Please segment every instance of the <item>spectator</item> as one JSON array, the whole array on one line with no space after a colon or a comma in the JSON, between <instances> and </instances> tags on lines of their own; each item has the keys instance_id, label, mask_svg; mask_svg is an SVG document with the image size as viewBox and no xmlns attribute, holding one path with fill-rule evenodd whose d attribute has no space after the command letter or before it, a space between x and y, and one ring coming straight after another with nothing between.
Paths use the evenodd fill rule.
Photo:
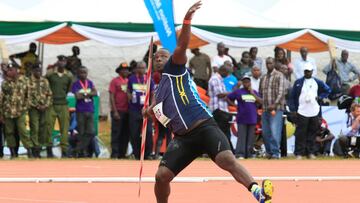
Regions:
<instances>
[{"instance_id":1,"label":"spectator","mask_svg":"<svg viewBox=\"0 0 360 203\"><path fill-rule=\"evenodd\" d=\"M284 78L283 74L278 71L274 69L274 58L268 57L266 60L267 74L263 76L260 80L259 92L263 100L262 129L262 133L266 150L266 154L267 158L280 159L280 145L282 132L283 122L283 115L285 103L285 95Z\"/></svg>"},{"instance_id":2,"label":"spectator","mask_svg":"<svg viewBox=\"0 0 360 203\"><path fill-rule=\"evenodd\" d=\"M260 83L261 72L260 68L256 65L254 65L251 70L251 78L250 76L251 82L251 88L257 92L259 91L259 87Z\"/></svg>"},{"instance_id":3,"label":"spectator","mask_svg":"<svg viewBox=\"0 0 360 203\"><path fill-rule=\"evenodd\" d=\"M291 93L292 88L291 83L289 79L291 78L289 77L290 78L286 77L289 76L289 68L285 65L280 63L276 63L275 67L276 67L277 70L283 74L285 79L284 78L285 95L286 101L288 101ZM277 68L278 66L278 70Z\"/></svg>"},{"instance_id":4,"label":"spectator","mask_svg":"<svg viewBox=\"0 0 360 203\"><path fill-rule=\"evenodd\" d=\"M309 62L304 67L304 76L301 78L296 80L293 87L290 98L290 110L295 116L296 120L295 143L295 149L294 153L297 159L302 159L303 156L307 155L311 159L315 159L315 141L316 133L319 127L318 122L319 122L320 106L317 99L324 99L330 94L331 90L324 82L312 76L314 68Z\"/></svg>"},{"instance_id":5,"label":"spectator","mask_svg":"<svg viewBox=\"0 0 360 203\"><path fill-rule=\"evenodd\" d=\"M38 55L36 55L37 46L36 43L32 42L29 46L29 50L21 53L14 54L9 56L11 61L15 64L17 64L15 60L13 59L20 59L21 64L19 72L20 74L25 75L28 77L31 75L31 71L32 65L34 65L38 60Z\"/></svg>"},{"instance_id":6,"label":"spectator","mask_svg":"<svg viewBox=\"0 0 360 203\"><path fill-rule=\"evenodd\" d=\"M1 159L4 155L4 127L2 122L0 122L0 157ZM5 81L6 77L7 64L5 63L1 63L0 78L0 96L1 94L1 86L4 81Z\"/></svg>"},{"instance_id":7,"label":"spectator","mask_svg":"<svg viewBox=\"0 0 360 203\"><path fill-rule=\"evenodd\" d=\"M315 77L317 74L317 68L315 60L312 58L308 57L308 49L305 47L301 47L300 50L301 58L297 59L294 64L294 71L295 79L299 79L303 77L304 75L304 68L309 62L313 67L313 76Z\"/></svg>"},{"instance_id":8,"label":"spectator","mask_svg":"<svg viewBox=\"0 0 360 203\"><path fill-rule=\"evenodd\" d=\"M47 124L46 119L46 112L48 108L52 103L52 93L50 89L49 83L47 79L41 76L42 71L39 66L34 66L32 71L33 73L29 80L29 110L30 136L34 146L33 156L40 159L40 152L42 147L45 146L47 150L47 157L49 158L53 157L52 150L52 144L51 137L46 132L46 128L44 127Z\"/></svg>"},{"instance_id":9,"label":"spectator","mask_svg":"<svg viewBox=\"0 0 360 203\"><path fill-rule=\"evenodd\" d=\"M67 57L67 62L66 69L71 72L74 77L74 82L77 78L78 69L82 66L82 64L81 60L78 56L80 55L80 48L77 46L73 46L72 49L73 55Z\"/></svg>"},{"instance_id":10,"label":"spectator","mask_svg":"<svg viewBox=\"0 0 360 203\"><path fill-rule=\"evenodd\" d=\"M225 86L223 81L223 77L226 77L227 73L227 71L225 65L222 65L218 71L218 72L214 73L212 77L210 78L209 83L208 93L210 97L210 100L208 105L210 110L213 112L213 116L219 127L227 137L230 143L231 134L230 133L230 126L231 116L228 112L228 104L226 98L228 94L228 92L226 92ZM233 148L231 144L230 144L232 148L233 151Z\"/></svg>"},{"instance_id":11,"label":"spectator","mask_svg":"<svg viewBox=\"0 0 360 203\"><path fill-rule=\"evenodd\" d=\"M250 58L250 53L248 51L244 51L242 54L242 56L241 60L237 65L237 67L235 71L234 72L235 77L239 80L246 74L251 72L252 62Z\"/></svg>"},{"instance_id":12,"label":"spectator","mask_svg":"<svg viewBox=\"0 0 360 203\"><path fill-rule=\"evenodd\" d=\"M11 158L16 158L17 154L15 151L16 144L15 133L16 129L19 134L21 142L27 150L27 154L29 158L33 158L33 153L32 153L34 145L29 136L27 136L25 122L26 124L26 114L28 109L29 95L28 88L29 82L27 78L23 76L18 74L17 67L9 63L7 70L7 78L3 83L1 87L0 110L0 121L4 123L6 143L10 150Z\"/></svg>"},{"instance_id":13,"label":"spectator","mask_svg":"<svg viewBox=\"0 0 360 203\"><path fill-rule=\"evenodd\" d=\"M360 74L358 78L359 83L351 87L349 91L349 95L354 98L359 97L360 97Z\"/></svg>"},{"instance_id":14,"label":"spectator","mask_svg":"<svg viewBox=\"0 0 360 203\"><path fill-rule=\"evenodd\" d=\"M341 55L341 59L334 59L336 63L330 63L323 69L323 73L327 75L333 67L339 76L341 81L342 90L340 91L344 94L347 94L350 88L350 83L355 80L360 76L360 71L356 66L349 62L348 61L349 54L347 50L342 50Z\"/></svg>"},{"instance_id":15,"label":"spectator","mask_svg":"<svg viewBox=\"0 0 360 203\"><path fill-rule=\"evenodd\" d=\"M195 48L190 51L195 55L190 59L189 64L189 66L193 74L194 80L195 83L199 86L206 90L207 90L208 86L208 82L212 74L210 57L204 53L200 52L199 48Z\"/></svg>"},{"instance_id":16,"label":"spectator","mask_svg":"<svg viewBox=\"0 0 360 203\"><path fill-rule=\"evenodd\" d=\"M70 117L69 115L67 101L67 94L71 89L72 80L72 76L65 71L67 61L65 56L61 55L58 57L58 61L55 66L53 71L49 72L46 77L49 82L50 87L53 94L52 96L53 104L49 108L47 114L47 120L49 123L48 127L47 136L51 136L53 131L56 119L57 118L59 122L60 126L60 133L61 135L60 144L62 152L62 157L69 157L68 148L68 133Z\"/></svg>"},{"instance_id":17,"label":"spectator","mask_svg":"<svg viewBox=\"0 0 360 203\"><path fill-rule=\"evenodd\" d=\"M232 74L233 72L233 64L229 61L225 61L224 65L226 68L227 72L227 76L223 79L226 91L227 92L231 92L235 90L237 86L238 82L237 78Z\"/></svg>"},{"instance_id":18,"label":"spectator","mask_svg":"<svg viewBox=\"0 0 360 203\"><path fill-rule=\"evenodd\" d=\"M290 81L291 81L292 65L286 56L286 53L284 49L279 47L276 47L274 51L275 53L274 55L275 59L275 63L280 63L283 67L284 68L286 67L287 70L286 71L283 72L284 75L287 80ZM285 75L284 73L284 72L287 73Z\"/></svg>"},{"instance_id":19,"label":"spectator","mask_svg":"<svg viewBox=\"0 0 360 203\"><path fill-rule=\"evenodd\" d=\"M93 97L97 95L97 91L93 82L87 78L88 73L88 69L83 66L79 67L77 72L78 80L72 84L72 93L75 94L76 100L76 116L78 135L78 139L79 141L77 145L76 151L79 158L86 157L91 157L92 153L89 150L91 142L95 136L94 119L94 104Z\"/></svg>"},{"instance_id":20,"label":"spectator","mask_svg":"<svg viewBox=\"0 0 360 203\"><path fill-rule=\"evenodd\" d=\"M146 75L145 77L146 63L142 61L141 62L137 62L137 66L135 70L135 74L131 75L128 79L128 87L129 109L129 127L130 139L132 146L134 155L136 159L140 159L141 139L141 133L143 120L142 111L143 106L145 101L146 85ZM145 159L149 159L152 151L152 120L148 119L148 124L146 129L147 137L146 135ZM151 99L153 96L154 84L151 80L150 90L151 94Z\"/></svg>"},{"instance_id":21,"label":"spectator","mask_svg":"<svg viewBox=\"0 0 360 203\"><path fill-rule=\"evenodd\" d=\"M230 101L230 103L235 100L237 101L237 116L236 120L238 125L238 138L235 151L235 155L240 159L246 158L250 158L254 157L253 154L253 149L255 138L255 128L257 121L257 108L256 103L260 103L262 102L257 91L251 88L251 78L246 74L242 79L243 88L238 89L231 93L227 96Z\"/></svg>"},{"instance_id":22,"label":"spectator","mask_svg":"<svg viewBox=\"0 0 360 203\"><path fill-rule=\"evenodd\" d=\"M350 112L347 117L346 120L344 120L341 133L338 139L342 151L346 158L347 157L353 157L355 152L359 153L360 151L360 136L359 132L360 128L360 104L354 103L353 103L350 108Z\"/></svg>"},{"instance_id":23,"label":"spectator","mask_svg":"<svg viewBox=\"0 0 360 203\"><path fill-rule=\"evenodd\" d=\"M223 65L225 61L230 61L231 63L232 59L229 56L225 55L225 49L226 47L224 43L222 42L221 42L217 44L217 48L218 54L212 58L211 66L213 67L213 71L216 72L217 72L218 68L219 68Z\"/></svg>"},{"instance_id":24,"label":"spectator","mask_svg":"<svg viewBox=\"0 0 360 203\"><path fill-rule=\"evenodd\" d=\"M128 102L128 98L127 94L129 69L127 63L121 63L115 70L118 76L112 80L109 86L110 102L111 114L111 158L125 158L129 141L129 123Z\"/></svg>"},{"instance_id":25,"label":"spectator","mask_svg":"<svg viewBox=\"0 0 360 203\"><path fill-rule=\"evenodd\" d=\"M333 138L334 140L334 135L332 134L328 128L327 122L322 118L319 119L319 124L320 126L316 134L315 142L316 140L315 149L315 153L316 155L320 155L329 156L330 154L331 145Z\"/></svg>"},{"instance_id":26,"label":"spectator","mask_svg":"<svg viewBox=\"0 0 360 203\"><path fill-rule=\"evenodd\" d=\"M258 57L257 58L258 48L256 47L251 47L249 51L251 60L252 60L253 67L256 66L261 70L260 74L266 74L267 70L266 71L266 67L263 66L263 62L262 58Z\"/></svg>"}]
</instances>

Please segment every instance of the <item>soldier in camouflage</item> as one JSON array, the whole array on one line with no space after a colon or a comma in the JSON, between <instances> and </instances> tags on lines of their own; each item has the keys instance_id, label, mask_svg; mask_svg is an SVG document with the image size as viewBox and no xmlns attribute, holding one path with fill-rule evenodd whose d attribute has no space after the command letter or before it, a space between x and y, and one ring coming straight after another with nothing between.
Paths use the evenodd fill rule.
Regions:
<instances>
[{"instance_id":1,"label":"soldier in camouflage","mask_svg":"<svg viewBox=\"0 0 360 203\"><path fill-rule=\"evenodd\" d=\"M26 131L26 116L29 104L28 102L29 94L28 88L29 82L27 78L18 74L17 66L9 65L7 72L7 77L1 86L0 107L0 120L4 121L5 131L5 137L7 145L10 149L12 159L16 157L15 146L16 148L15 132L16 128L20 136L20 139L25 148L27 149L29 158L33 157L32 151L33 143L30 138Z\"/></svg>"},{"instance_id":2,"label":"soldier in camouflage","mask_svg":"<svg viewBox=\"0 0 360 203\"><path fill-rule=\"evenodd\" d=\"M53 158L52 149L52 145L51 136L46 133L46 111L52 103L52 93L47 79L41 76L42 72L40 66L34 66L32 71L32 75L29 79L29 102L30 134L31 139L34 145L34 155L36 158L40 158L40 150L44 145L47 149L47 158Z\"/></svg>"}]
</instances>

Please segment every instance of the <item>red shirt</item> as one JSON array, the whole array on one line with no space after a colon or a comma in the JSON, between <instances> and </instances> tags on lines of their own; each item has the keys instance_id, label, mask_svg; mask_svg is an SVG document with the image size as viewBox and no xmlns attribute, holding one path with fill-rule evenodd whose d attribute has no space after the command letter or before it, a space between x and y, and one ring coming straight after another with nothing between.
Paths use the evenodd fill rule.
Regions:
<instances>
[{"instance_id":1,"label":"red shirt","mask_svg":"<svg viewBox=\"0 0 360 203\"><path fill-rule=\"evenodd\" d=\"M355 98L356 97L360 97L360 85L358 84L359 85L355 85L352 87L351 88L349 91L349 95Z\"/></svg>"},{"instance_id":2,"label":"red shirt","mask_svg":"<svg viewBox=\"0 0 360 203\"><path fill-rule=\"evenodd\" d=\"M112 80L109 86L109 92L113 94L114 95L115 105L117 110L120 111L128 111L128 100L127 91L128 79L121 76L118 76Z\"/></svg>"}]
</instances>

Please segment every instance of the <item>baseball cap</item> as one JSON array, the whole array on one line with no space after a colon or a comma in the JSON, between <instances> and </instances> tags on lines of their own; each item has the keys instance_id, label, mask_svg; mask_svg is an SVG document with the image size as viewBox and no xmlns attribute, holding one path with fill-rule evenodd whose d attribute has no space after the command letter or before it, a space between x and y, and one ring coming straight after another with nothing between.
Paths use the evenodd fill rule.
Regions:
<instances>
[{"instance_id":1,"label":"baseball cap","mask_svg":"<svg viewBox=\"0 0 360 203\"><path fill-rule=\"evenodd\" d=\"M310 63L305 63L304 66L304 70L313 71L314 68L312 64Z\"/></svg>"},{"instance_id":2,"label":"baseball cap","mask_svg":"<svg viewBox=\"0 0 360 203\"><path fill-rule=\"evenodd\" d=\"M251 79L250 75L245 74L241 79L242 80L247 79L251 80Z\"/></svg>"}]
</instances>

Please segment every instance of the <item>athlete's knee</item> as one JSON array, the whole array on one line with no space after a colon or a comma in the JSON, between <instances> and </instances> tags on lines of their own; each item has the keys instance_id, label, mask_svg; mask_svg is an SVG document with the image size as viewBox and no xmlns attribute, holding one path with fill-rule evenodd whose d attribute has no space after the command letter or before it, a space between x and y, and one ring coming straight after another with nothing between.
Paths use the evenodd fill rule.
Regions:
<instances>
[{"instance_id":1,"label":"athlete's knee","mask_svg":"<svg viewBox=\"0 0 360 203\"><path fill-rule=\"evenodd\" d=\"M155 179L157 183L168 183L172 181L175 176L172 171L167 168L163 166L160 166L155 176Z\"/></svg>"},{"instance_id":2,"label":"athlete's knee","mask_svg":"<svg viewBox=\"0 0 360 203\"><path fill-rule=\"evenodd\" d=\"M215 157L215 161L218 166L225 170L229 171L235 168L237 162L234 156L230 150L228 150L226 151L221 152Z\"/></svg>"}]
</instances>

